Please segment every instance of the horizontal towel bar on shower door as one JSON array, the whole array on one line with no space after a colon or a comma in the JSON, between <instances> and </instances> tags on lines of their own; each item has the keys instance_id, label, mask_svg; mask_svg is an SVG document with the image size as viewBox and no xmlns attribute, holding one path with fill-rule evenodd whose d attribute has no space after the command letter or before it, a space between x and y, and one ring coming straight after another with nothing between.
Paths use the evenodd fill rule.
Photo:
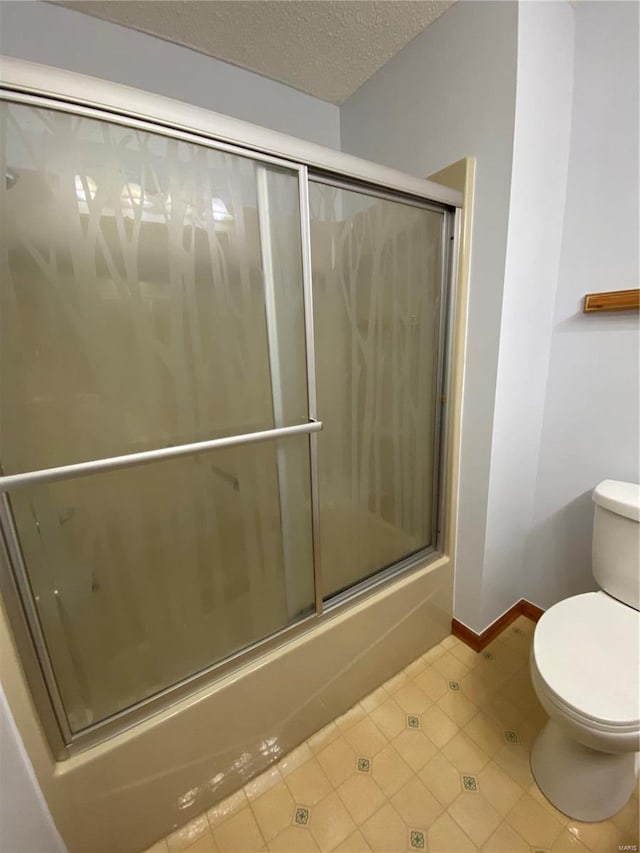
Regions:
<instances>
[{"instance_id":1,"label":"horizontal towel bar on shower door","mask_svg":"<svg viewBox=\"0 0 640 853\"><path fill-rule=\"evenodd\" d=\"M314 433L322 430L323 425L321 421L310 419L307 423L291 426L258 431L170 447L144 451L118 456L10 475L0 476L0 493L27 486L94 474L106 471L196 454L217 449L255 443L298 435Z\"/></svg>"}]
</instances>

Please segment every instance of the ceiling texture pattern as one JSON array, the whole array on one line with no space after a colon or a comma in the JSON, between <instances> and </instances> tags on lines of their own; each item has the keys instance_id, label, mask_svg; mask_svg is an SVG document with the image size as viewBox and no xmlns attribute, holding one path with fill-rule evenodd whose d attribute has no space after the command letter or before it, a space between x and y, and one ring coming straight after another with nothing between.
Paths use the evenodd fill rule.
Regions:
<instances>
[{"instance_id":1,"label":"ceiling texture pattern","mask_svg":"<svg viewBox=\"0 0 640 853\"><path fill-rule=\"evenodd\" d=\"M454 0L427 2L420 0L61 0L60 5L168 40L266 76L334 104L340 104L396 53L451 6Z\"/></svg>"}]
</instances>

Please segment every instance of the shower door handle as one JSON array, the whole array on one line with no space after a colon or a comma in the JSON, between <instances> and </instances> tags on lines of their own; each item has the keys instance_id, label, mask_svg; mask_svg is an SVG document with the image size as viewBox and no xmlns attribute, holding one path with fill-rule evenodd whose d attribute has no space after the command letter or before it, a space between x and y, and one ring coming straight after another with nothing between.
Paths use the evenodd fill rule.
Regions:
<instances>
[{"instance_id":1,"label":"shower door handle","mask_svg":"<svg viewBox=\"0 0 640 853\"><path fill-rule=\"evenodd\" d=\"M133 453L16 474L0 476L0 493L31 485L62 480L179 457L220 449L255 443L298 435L315 433L322 430L323 423L311 417L307 423L284 427L275 428L186 444Z\"/></svg>"}]
</instances>

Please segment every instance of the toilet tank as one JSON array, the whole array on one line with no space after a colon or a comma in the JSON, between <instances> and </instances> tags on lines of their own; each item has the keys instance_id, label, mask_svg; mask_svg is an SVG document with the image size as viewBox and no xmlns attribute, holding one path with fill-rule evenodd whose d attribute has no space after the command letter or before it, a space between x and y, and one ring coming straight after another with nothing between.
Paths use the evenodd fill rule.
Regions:
<instances>
[{"instance_id":1,"label":"toilet tank","mask_svg":"<svg viewBox=\"0 0 640 853\"><path fill-rule=\"evenodd\" d=\"M593 500L595 504L592 555L594 577L599 586L610 595L640 611L640 485L606 479L594 489Z\"/></svg>"}]
</instances>

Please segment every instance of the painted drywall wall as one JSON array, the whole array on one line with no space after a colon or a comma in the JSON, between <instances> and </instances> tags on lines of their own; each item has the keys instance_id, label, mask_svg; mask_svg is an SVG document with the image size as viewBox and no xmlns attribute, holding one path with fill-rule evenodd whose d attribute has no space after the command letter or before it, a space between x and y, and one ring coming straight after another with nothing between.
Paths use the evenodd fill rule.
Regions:
<instances>
[{"instance_id":1,"label":"painted drywall wall","mask_svg":"<svg viewBox=\"0 0 640 853\"><path fill-rule=\"evenodd\" d=\"M10 853L63 853L66 849L55 827L7 703L4 693L0 687L0 850Z\"/></svg>"},{"instance_id":2,"label":"painted drywall wall","mask_svg":"<svg viewBox=\"0 0 640 853\"><path fill-rule=\"evenodd\" d=\"M0 4L0 53L113 81L183 101L336 149L340 148L340 120L338 107L251 72L166 41L64 8L34 0L4 0Z\"/></svg>"},{"instance_id":3,"label":"painted drywall wall","mask_svg":"<svg viewBox=\"0 0 640 853\"><path fill-rule=\"evenodd\" d=\"M525 547L532 521L559 267L569 160L573 82L574 9L567 1L556 2L523 2L519 4L516 109L507 248L494 417L485 550L483 566L480 626L487 626L522 597L522 576Z\"/></svg>"},{"instance_id":4,"label":"painted drywall wall","mask_svg":"<svg viewBox=\"0 0 640 853\"><path fill-rule=\"evenodd\" d=\"M595 588L591 573L592 488L605 477L640 483L639 438L640 339L637 315L582 315L581 300L587 292L637 287L639 278L638 236L639 134L639 4L623 2L575 3L575 73L569 172L560 267L532 529L528 538L522 594L544 608L565 597Z\"/></svg>"},{"instance_id":5,"label":"painted drywall wall","mask_svg":"<svg viewBox=\"0 0 640 853\"><path fill-rule=\"evenodd\" d=\"M455 590L455 616L475 630L482 628L480 607L498 347L505 266L515 104L517 28L517 4L509 2L458 2L394 57L341 106L341 136L344 151L424 177L465 156L476 156L475 214L473 228L462 430L458 531Z\"/></svg>"}]
</instances>

